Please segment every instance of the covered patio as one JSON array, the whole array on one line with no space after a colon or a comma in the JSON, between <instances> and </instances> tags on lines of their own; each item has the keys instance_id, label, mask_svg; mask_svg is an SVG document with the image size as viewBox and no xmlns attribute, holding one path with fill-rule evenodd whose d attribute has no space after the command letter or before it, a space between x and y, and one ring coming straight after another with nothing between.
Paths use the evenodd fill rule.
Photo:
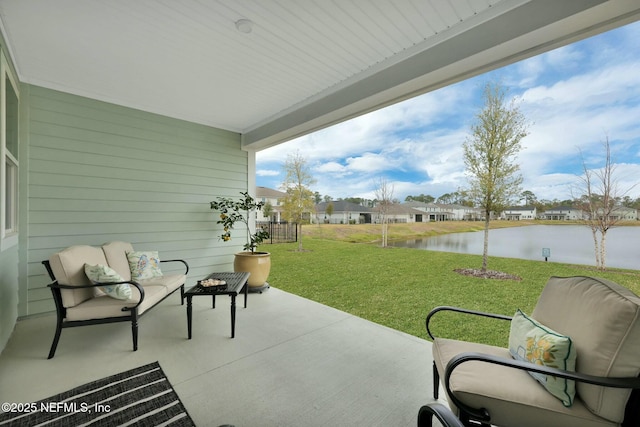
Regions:
<instances>
[{"instance_id":1,"label":"covered patio","mask_svg":"<svg viewBox=\"0 0 640 427\"><path fill-rule=\"evenodd\" d=\"M20 321L0 359L0 400L12 402L34 402L85 383L152 362L158 361L197 426L216 426L227 424L244 426L414 426L419 406L431 400L431 346L429 342L276 289L272 288L262 294L250 294L247 308L238 309L236 338L230 339L228 298L219 298L216 310L212 310L209 298L194 298L194 337L187 341L185 306L180 305L176 294L141 318L139 351L131 352L130 325L123 323L64 330L55 359L45 360L56 323L53 316L39 316Z\"/></svg>"},{"instance_id":2,"label":"covered patio","mask_svg":"<svg viewBox=\"0 0 640 427\"><path fill-rule=\"evenodd\" d=\"M64 330L55 359L45 360L54 328L54 306L42 261L63 248L79 244L96 246L115 240L131 242L136 250L158 250L163 259L185 259L190 263L189 285L213 271L230 271L234 253L242 249L242 229L231 243L219 242L209 202L219 196L234 197L241 191L255 192L255 152L357 116L640 19L640 4L635 0L411 0L366 2L211 0L143 1L115 0L0 0L0 260L0 399L11 402L30 401L158 359L196 422L202 425L414 425L417 408L430 399L430 343L273 289L250 298L249 309L239 311L237 338L228 339L228 312L221 307L212 312L201 299L196 304L194 340L186 341L185 309L173 297L141 319L140 350L131 353L129 330L122 323Z\"/></svg>"}]
</instances>

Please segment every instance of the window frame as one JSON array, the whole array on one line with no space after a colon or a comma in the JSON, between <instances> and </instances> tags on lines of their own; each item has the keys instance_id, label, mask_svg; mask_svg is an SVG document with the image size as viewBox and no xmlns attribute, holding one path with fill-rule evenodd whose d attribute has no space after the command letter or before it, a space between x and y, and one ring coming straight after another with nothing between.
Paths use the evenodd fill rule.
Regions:
<instances>
[{"instance_id":1,"label":"window frame","mask_svg":"<svg viewBox=\"0 0 640 427\"><path fill-rule=\"evenodd\" d=\"M19 189L19 157L18 153L20 146L19 123L19 111L20 99L19 86L3 50L0 54L0 179L0 251L16 245L18 241L19 221L18 217ZM7 146L7 84L10 84L17 99L17 108L15 122L17 143L15 149L17 153L11 153Z\"/></svg>"}]
</instances>

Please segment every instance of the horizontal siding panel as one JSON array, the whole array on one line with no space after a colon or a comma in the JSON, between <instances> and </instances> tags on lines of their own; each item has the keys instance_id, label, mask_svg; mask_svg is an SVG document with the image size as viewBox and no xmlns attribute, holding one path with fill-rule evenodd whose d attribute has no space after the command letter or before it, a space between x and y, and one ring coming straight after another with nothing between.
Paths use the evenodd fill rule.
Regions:
<instances>
[{"instance_id":1,"label":"horizontal siding panel","mask_svg":"<svg viewBox=\"0 0 640 427\"><path fill-rule=\"evenodd\" d=\"M67 188L71 189L82 188L90 190L112 190L113 200L119 200L119 193L124 192L144 192L170 194L175 193L181 193L202 195L209 191L211 184L217 180L211 180L208 184L206 180L199 180L188 183L170 182L168 177L166 182L150 181L139 179L108 178L89 176L78 176L59 174L43 174L39 172L32 172L33 178L30 182L32 187L39 186L50 187ZM228 182L240 183L240 179L233 179ZM240 185L236 184L239 189L243 187ZM218 180L219 183L224 180Z\"/></svg>"},{"instance_id":2,"label":"horizontal siding panel","mask_svg":"<svg viewBox=\"0 0 640 427\"><path fill-rule=\"evenodd\" d=\"M231 172L240 169L246 171L247 165L245 158L241 163L236 157L213 153L208 156L188 157L152 150L148 147L130 147L119 149L111 145L90 143L67 140L61 141L59 145L50 140L48 146L33 146L31 156L34 160L59 161L73 164L99 166L107 166L111 168L128 170L159 171L165 170L169 167L176 170L180 170L187 175L193 175L197 169L205 170L212 169L211 161L215 159L216 163L221 162L220 166L215 168Z\"/></svg>"},{"instance_id":3,"label":"horizontal siding panel","mask_svg":"<svg viewBox=\"0 0 640 427\"><path fill-rule=\"evenodd\" d=\"M175 192L152 192L130 191L118 189L94 189L63 187L41 186L34 185L29 188L31 198L44 197L50 199L57 199L62 203L69 199L84 200L90 203L94 200L112 200L116 202L143 201L160 203L164 202L169 203L190 203L198 205L206 205L218 195L228 195L228 190L223 191L222 187L213 187L210 195L206 195ZM218 194L214 189L220 189ZM224 185L224 182L220 182L219 185ZM231 183L237 185L237 181ZM236 187L240 191L241 187ZM239 193L234 192L234 195Z\"/></svg>"},{"instance_id":4,"label":"horizontal siding panel","mask_svg":"<svg viewBox=\"0 0 640 427\"><path fill-rule=\"evenodd\" d=\"M138 129L141 134L150 135L160 135L164 134L181 135L190 140L196 140L198 135L212 135L217 138L234 138L235 133L216 128L204 127L198 124L179 120L168 121L166 117L128 108L123 108L117 105L97 101L36 86L30 86L31 93L30 108L34 111L46 111L63 112L68 115L82 117L88 120L79 122L83 125L92 121L103 121L109 123L117 124L120 128L127 127L134 129ZM110 131L119 128L108 127ZM107 114L108 119L102 119Z\"/></svg>"},{"instance_id":5,"label":"horizontal siding panel","mask_svg":"<svg viewBox=\"0 0 640 427\"><path fill-rule=\"evenodd\" d=\"M206 226L211 223L186 221L174 222L167 222L159 221L154 223L148 222L92 223L38 224L32 224L30 228L31 233L42 236L67 235L85 235L94 234L99 230L101 235L116 233L159 233L173 231L183 231L206 230ZM99 223L99 227L95 226Z\"/></svg>"},{"instance_id":6,"label":"horizontal siding panel","mask_svg":"<svg viewBox=\"0 0 640 427\"><path fill-rule=\"evenodd\" d=\"M32 315L55 311L55 305L52 297L51 296L47 299L41 300L36 299L32 299L32 294L30 291L28 294L29 301L28 310L28 315ZM52 331L52 339L53 337L53 329Z\"/></svg>"},{"instance_id":7,"label":"horizontal siding panel","mask_svg":"<svg viewBox=\"0 0 640 427\"><path fill-rule=\"evenodd\" d=\"M75 216L69 215L74 211L62 212L32 212L30 216L30 224L59 224L112 223L119 223L128 222L134 224L164 222L184 222L185 217L184 213L173 213L149 211L150 212L128 212L125 205L122 210L118 212L85 212L80 216ZM189 213L189 222L201 223L209 221L213 225L213 219L211 213L207 212Z\"/></svg>"},{"instance_id":8,"label":"horizontal siding panel","mask_svg":"<svg viewBox=\"0 0 640 427\"><path fill-rule=\"evenodd\" d=\"M244 241L244 230L234 230L233 243L224 243L219 238L219 227L208 203L219 196L235 197L247 189L248 154L241 150L240 135L231 132L160 116L37 87L30 87L28 103L29 109L28 252L27 257L29 314L48 311L54 308L48 287L49 278L40 262L65 247L81 244L99 246L105 242L119 240L131 242L137 250L158 250L162 259L185 259L191 267L189 281L195 284L195 280L215 270L227 271L232 268L233 253L240 250ZM180 271L180 265L162 264L162 270L169 273Z\"/></svg>"},{"instance_id":9,"label":"horizontal siding panel","mask_svg":"<svg viewBox=\"0 0 640 427\"><path fill-rule=\"evenodd\" d=\"M103 212L119 212L125 210L129 212L194 212L194 204L203 210L210 210L208 201L203 207L198 203L158 202L128 201L124 207L121 203L114 203L108 200L95 200L89 203L84 200L69 199L65 201L63 206L57 199L46 199L42 198L33 201L30 206L30 211L33 216L33 212L43 211L52 212L59 211L94 212L98 211Z\"/></svg>"}]
</instances>

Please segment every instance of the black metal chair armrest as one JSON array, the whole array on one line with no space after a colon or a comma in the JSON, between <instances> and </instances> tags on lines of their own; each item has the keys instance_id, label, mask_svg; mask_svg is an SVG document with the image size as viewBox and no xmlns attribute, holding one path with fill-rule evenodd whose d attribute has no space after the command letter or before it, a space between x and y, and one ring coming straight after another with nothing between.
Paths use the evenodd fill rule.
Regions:
<instances>
[{"instance_id":1,"label":"black metal chair armrest","mask_svg":"<svg viewBox=\"0 0 640 427\"><path fill-rule=\"evenodd\" d=\"M188 274L189 270L189 266L187 262L185 260L179 259L175 259L171 260L160 260L161 263L178 262L179 262L183 263L186 269L185 273L184 273L185 275Z\"/></svg>"},{"instance_id":2,"label":"black metal chair armrest","mask_svg":"<svg viewBox=\"0 0 640 427\"><path fill-rule=\"evenodd\" d=\"M145 296L144 289L141 285L134 281L108 282L95 283L84 285L61 285L57 281L47 285L49 287L53 289L76 289L91 288L105 286L110 286L122 284L128 284L132 285L136 287L140 293L140 300L135 306L129 307L123 307L120 311L130 311L137 308L143 301Z\"/></svg>"},{"instance_id":3,"label":"black metal chair armrest","mask_svg":"<svg viewBox=\"0 0 640 427\"><path fill-rule=\"evenodd\" d=\"M432 427L432 417L435 415L439 422L445 427L464 427L464 425L451 411L448 407L440 403L431 403L420 408L417 423L418 427Z\"/></svg>"},{"instance_id":4,"label":"black metal chair armrest","mask_svg":"<svg viewBox=\"0 0 640 427\"><path fill-rule=\"evenodd\" d=\"M489 416L487 411L483 408L472 408L459 401L451 391L450 386L450 380L452 372L455 368L463 363L470 361L477 361L495 364L522 370L578 381L601 386L619 388L640 389L640 378L632 377L627 378L613 377L602 377L548 367L518 360L505 358L481 353L468 352L456 355L449 361L445 370L444 383L447 394L454 404L468 413L481 420L489 422Z\"/></svg>"},{"instance_id":5,"label":"black metal chair armrest","mask_svg":"<svg viewBox=\"0 0 640 427\"><path fill-rule=\"evenodd\" d=\"M433 316L437 313L443 311L450 311L484 317L511 321L513 317L509 316L500 314L490 313L467 309L457 307L447 306L440 306L431 310L428 314L425 321L425 326L428 334L431 339L435 339L434 335L431 333L430 326L430 321Z\"/></svg>"}]
</instances>

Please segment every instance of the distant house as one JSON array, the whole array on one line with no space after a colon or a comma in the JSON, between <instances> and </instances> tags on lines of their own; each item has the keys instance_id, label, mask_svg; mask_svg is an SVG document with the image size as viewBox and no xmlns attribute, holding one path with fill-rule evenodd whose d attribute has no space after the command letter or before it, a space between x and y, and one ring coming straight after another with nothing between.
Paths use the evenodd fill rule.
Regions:
<instances>
[{"instance_id":1,"label":"distant house","mask_svg":"<svg viewBox=\"0 0 640 427\"><path fill-rule=\"evenodd\" d=\"M622 206L617 206L612 209L609 215L610 220L615 221L634 220L638 220L638 213L637 209L630 208ZM601 218L604 214L604 212L601 208L598 212L598 214ZM587 215L585 212L585 218Z\"/></svg>"},{"instance_id":2,"label":"distant house","mask_svg":"<svg viewBox=\"0 0 640 427\"><path fill-rule=\"evenodd\" d=\"M352 223L359 224L372 223L372 218L375 213L374 209L356 204L356 203L340 200L339 201L323 202L316 205L316 216L321 223L346 224ZM332 212L327 214L327 207L331 204L332 206Z\"/></svg>"},{"instance_id":3,"label":"distant house","mask_svg":"<svg viewBox=\"0 0 640 427\"><path fill-rule=\"evenodd\" d=\"M529 220L537 218L537 211L535 206L515 206L504 209L500 216L501 219L512 220Z\"/></svg>"},{"instance_id":4,"label":"distant house","mask_svg":"<svg viewBox=\"0 0 640 427\"><path fill-rule=\"evenodd\" d=\"M551 208L547 210L541 215L543 219L550 220L579 220L583 219L583 213L581 209L570 206L562 205Z\"/></svg>"},{"instance_id":5,"label":"distant house","mask_svg":"<svg viewBox=\"0 0 640 427\"><path fill-rule=\"evenodd\" d=\"M611 215L614 220L638 220L638 210L636 209L622 206L618 206L612 211Z\"/></svg>"},{"instance_id":6,"label":"distant house","mask_svg":"<svg viewBox=\"0 0 640 427\"><path fill-rule=\"evenodd\" d=\"M418 202L407 202L405 203L401 204L426 213L423 219L424 222L433 221L461 220L479 220L482 216L482 212L476 208L455 204L426 203Z\"/></svg>"},{"instance_id":7,"label":"distant house","mask_svg":"<svg viewBox=\"0 0 640 427\"><path fill-rule=\"evenodd\" d=\"M429 221L424 211L414 208L405 204L394 203L394 204L388 206L386 214L389 223L400 223L423 222L427 222ZM382 215L378 207L373 209L376 213L374 217L374 223L382 223Z\"/></svg>"},{"instance_id":8,"label":"distant house","mask_svg":"<svg viewBox=\"0 0 640 427\"><path fill-rule=\"evenodd\" d=\"M282 218L282 206L283 200L286 195L286 193L276 190L264 187L256 187L256 200L271 204L272 209L272 213L270 217L266 217L263 211L258 211L257 214L256 221L261 222L281 222Z\"/></svg>"}]
</instances>

